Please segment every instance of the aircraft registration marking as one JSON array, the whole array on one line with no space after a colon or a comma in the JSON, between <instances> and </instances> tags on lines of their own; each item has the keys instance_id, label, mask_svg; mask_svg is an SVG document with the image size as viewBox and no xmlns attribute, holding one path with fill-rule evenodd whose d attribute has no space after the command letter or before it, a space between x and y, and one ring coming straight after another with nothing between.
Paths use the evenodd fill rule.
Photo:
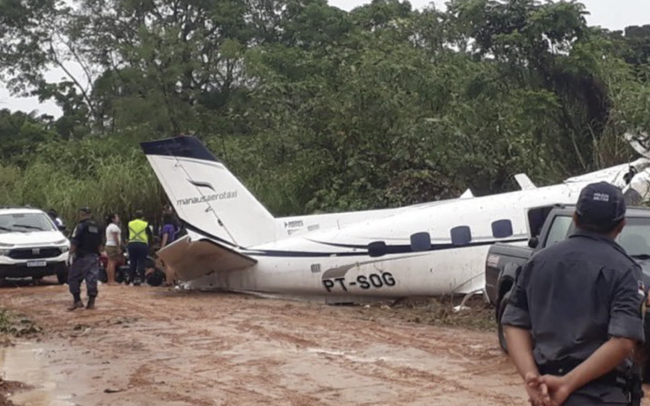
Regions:
<instances>
[{"instance_id":1,"label":"aircraft registration marking","mask_svg":"<svg viewBox=\"0 0 650 406\"><path fill-rule=\"evenodd\" d=\"M340 289L343 291L348 291L348 287L353 287L357 286L364 290L372 288L380 289L386 287L390 287L395 286L397 282L391 273L387 272L381 273L372 273L368 275L359 275L351 281L347 282L345 277L340 277L322 280L323 285L328 292Z\"/></svg>"}]
</instances>

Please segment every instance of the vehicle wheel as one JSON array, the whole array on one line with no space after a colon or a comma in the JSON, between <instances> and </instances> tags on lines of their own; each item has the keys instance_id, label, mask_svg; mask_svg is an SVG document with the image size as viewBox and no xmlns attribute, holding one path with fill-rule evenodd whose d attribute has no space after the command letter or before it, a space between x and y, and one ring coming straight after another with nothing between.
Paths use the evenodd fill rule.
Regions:
<instances>
[{"instance_id":1,"label":"vehicle wheel","mask_svg":"<svg viewBox=\"0 0 650 406\"><path fill-rule=\"evenodd\" d=\"M63 284L67 283L68 277L68 270L66 267L65 269L59 270L56 275L57 276L57 280L59 284Z\"/></svg>"},{"instance_id":2,"label":"vehicle wheel","mask_svg":"<svg viewBox=\"0 0 650 406\"><path fill-rule=\"evenodd\" d=\"M506 307L510 297L510 292L508 291L504 296L499 303L498 324L498 337L500 346L503 351L507 354L508 352L507 348L507 344L503 330L503 327L501 323L501 319Z\"/></svg>"}]
</instances>

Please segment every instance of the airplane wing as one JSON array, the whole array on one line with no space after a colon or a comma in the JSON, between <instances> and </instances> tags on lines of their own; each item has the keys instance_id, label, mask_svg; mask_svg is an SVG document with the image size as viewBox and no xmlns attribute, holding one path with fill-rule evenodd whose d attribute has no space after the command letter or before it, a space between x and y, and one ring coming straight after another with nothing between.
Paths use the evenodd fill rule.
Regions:
<instances>
[{"instance_id":1,"label":"airplane wing","mask_svg":"<svg viewBox=\"0 0 650 406\"><path fill-rule=\"evenodd\" d=\"M244 270L257 263L255 259L238 252L210 239L202 238L196 234L197 239L192 239L192 232L188 231L187 235L160 250L157 255L173 269L179 279L186 281L202 277L208 274L216 272L226 272Z\"/></svg>"},{"instance_id":2,"label":"airplane wing","mask_svg":"<svg viewBox=\"0 0 650 406\"><path fill-rule=\"evenodd\" d=\"M526 174L522 173L514 175L515 179L519 185L522 190L533 190L537 188L534 184Z\"/></svg>"},{"instance_id":3,"label":"airplane wing","mask_svg":"<svg viewBox=\"0 0 650 406\"><path fill-rule=\"evenodd\" d=\"M460 197L461 199L468 198L473 198L474 196L470 189L468 188Z\"/></svg>"},{"instance_id":4,"label":"airplane wing","mask_svg":"<svg viewBox=\"0 0 650 406\"><path fill-rule=\"evenodd\" d=\"M621 164L615 166L576 176L565 179L564 183L587 183L601 181L607 181L611 183L616 184L619 177L628 172L630 164Z\"/></svg>"}]
</instances>

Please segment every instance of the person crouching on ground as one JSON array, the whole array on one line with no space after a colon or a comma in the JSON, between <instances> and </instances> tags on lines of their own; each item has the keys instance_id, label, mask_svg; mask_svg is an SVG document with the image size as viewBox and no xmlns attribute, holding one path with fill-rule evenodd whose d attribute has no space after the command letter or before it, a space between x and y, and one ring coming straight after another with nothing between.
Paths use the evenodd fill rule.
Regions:
<instances>
[{"instance_id":1,"label":"person crouching on ground","mask_svg":"<svg viewBox=\"0 0 650 406\"><path fill-rule=\"evenodd\" d=\"M108 259L107 268L107 281L108 285L113 285L116 283L115 278L116 267L120 265L123 260L121 244L121 230L119 226L119 215L113 213L106 217L106 220L108 224L105 233L106 240L105 247Z\"/></svg>"},{"instance_id":2,"label":"person crouching on ground","mask_svg":"<svg viewBox=\"0 0 650 406\"><path fill-rule=\"evenodd\" d=\"M69 289L74 299L72 306L68 310L72 311L78 308L84 308L80 295L81 282L85 279L88 297L87 309L94 309L95 299L98 294L97 284L99 275L99 262L100 250L102 243L102 237L99 226L91 217L91 211L87 206L79 210L79 223L73 232L71 240L71 247L69 253L69 262L70 266L68 280Z\"/></svg>"},{"instance_id":3,"label":"person crouching on ground","mask_svg":"<svg viewBox=\"0 0 650 406\"><path fill-rule=\"evenodd\" d=\"M153 236L150 228L148 222L144 220L144 216L142 210L137 210L135 214L135 219L129 222L128 226L129 232L129 241L127 247L129 259L129 268L130 278L133 282L133 286L139 286L145 278L145 262L149 253L149 247L153 240Z\"/></svg>"}]
</instances>

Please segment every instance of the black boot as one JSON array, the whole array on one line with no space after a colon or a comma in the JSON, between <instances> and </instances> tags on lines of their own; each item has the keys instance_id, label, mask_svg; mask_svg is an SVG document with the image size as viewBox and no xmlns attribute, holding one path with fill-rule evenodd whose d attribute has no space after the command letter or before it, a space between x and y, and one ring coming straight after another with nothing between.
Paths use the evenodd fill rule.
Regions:
<instances>
[{"instance_id":1,"label":"black boot","mask_svg":"<svg viewBox=\"0 0 650 406\"><path fill-rule=\"evenodd\" d=\"M74 295L74 301L72 305L68 308L69 311L73 311L79 308L83 308L84 306L79 295Z\"/></svg>"},{"instance_id":2,"label":"black boot","mask_svg":"<svg viewBox=\"0 0 650 406\"><path fill-rule=\"evenodd\" d=\"M88 300L88 302L86 306L86 309L94 309L95 300L95 296L90 296Z\"/></svg>"}]
</instances>

